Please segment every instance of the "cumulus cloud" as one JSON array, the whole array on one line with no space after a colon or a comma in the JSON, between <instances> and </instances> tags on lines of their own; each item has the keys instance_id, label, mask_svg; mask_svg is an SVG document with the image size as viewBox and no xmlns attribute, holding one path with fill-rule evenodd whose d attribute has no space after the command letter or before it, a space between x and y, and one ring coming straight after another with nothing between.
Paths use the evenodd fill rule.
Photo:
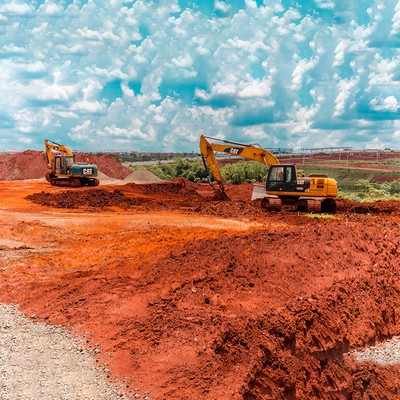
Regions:
<instances>
[{"instance_id":1,"label":"cumulus cloud","mask_svg":"<svg viewBox=\"0 0 400 400\"><path fill-rule=\"evenodd\" d=\"M35 13L35 11L29 4L17 2L15 1L11 1L11 2L0 6L0 13L1 13L7 16L33 16Z\"/></svg>"},{"instance_id":2,"label":"cumulus cloud","mask_svg":"<svg viewBox=\"0 0 400 400\"><path fill-rule=\"evenodd\" d=\"M379 99L375 98L371 100L370 104L373 110L378 111L382 111L397 112L397 111L399 107L399 103L396 97L394 96L389 96L383 99Z\"/></svg>"},{"instance_id":3,"label":"cumulus cloud","mask_svg":"<svg viewBox=\"0 0 400 400\"><path fill-rule=\"evenodd\" d=\"M39 14L43 14L44 16L55 17L60 17L64 14L64 10L55 3L46 0L45 3L40 6L38 10Z\"/></svg>"},{"instance_id":4,"label":"cumulus cloud","mask_svg":"<svg viewBox=\"0 0 400 400\"><path fill-rule=\"evenodd\" d=\"M342 115L345 111L346 103L351 96L354 92L353 91L356 87L358 82L357 79L353 79L349 80L340 80L337 85L338 89L338 93L335 100L335 108L333 116L336 117Z\"/></svg>"},{"instance_id":5,"label":"cumulus cloud","mask_svg":"<svg viewBox=\"0 0 400 400\"><path fill-rule=\"evenodd\" d=\"M0 83L1 128L7 128L11 145L42 147L44 125L47 133L83 150L196 150L199 133L230 138L238 141L259 140L267 147L319 146L323 143L364 146L378 143L394 148L400 127L396 125L399 110L397 90L400 79L400 59L398 55L400 24L400 2L316 0L312 2L255 1L231 2L220 0L197 2L161 1L157 3L143 1L127 2L115 0L109 2L79 1L58 2L53 0L36 1L12 0L0 5L0 68L2 75Z\"/></svg>"}]
</instances>

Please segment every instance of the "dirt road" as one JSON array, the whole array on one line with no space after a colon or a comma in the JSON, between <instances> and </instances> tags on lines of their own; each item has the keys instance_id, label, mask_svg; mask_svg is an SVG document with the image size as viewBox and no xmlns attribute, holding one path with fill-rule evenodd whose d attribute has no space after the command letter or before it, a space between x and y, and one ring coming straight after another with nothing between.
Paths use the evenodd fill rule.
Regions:
<instances>
[{"instance_id":1,"label":"dirt road","mask_svg":"<svg viewBox=\"0 0 400 400\"><path fill-rule=\"evenodd\" d=\"M396 398L400 387L398 366L383 367L356 362L347 352L381 342L400 332L399 238L400 208L396 202L362 205L342 201L335 219L316 219L287 210L280 214L263 212L249 200L251 187L228 187L233 202L214 202L208 187L178 180L168 184L106 186L68 190L52 187L45 182L0 182L0 237L1 253L0 302L19 304L21 310L42 321L60 325L89 340L89 345L97 348L100 362L108 366L111 380L124 384L130 395L159 399L327 399Z\"/></svg>"}]
</instances>

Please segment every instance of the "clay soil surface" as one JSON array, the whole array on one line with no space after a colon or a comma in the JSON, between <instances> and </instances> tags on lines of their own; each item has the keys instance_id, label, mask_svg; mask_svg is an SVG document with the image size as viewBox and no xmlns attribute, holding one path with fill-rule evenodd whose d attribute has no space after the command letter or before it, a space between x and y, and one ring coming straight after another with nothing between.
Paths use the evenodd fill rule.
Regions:
<instances>
[{"instance_id":1,"label":"clay soil surface","mask_svg":"<svg viewBox=\"0 0 400 400\"><path fill-rule=\"evenodd\" d=\"M215 201L210 187L179 180L148 184L103 185L96 188L67 189L54 187L43 181L0 181L0 302L18 304L20 309L34 319L64 326L75 334L87 338L90 346L99 349L99 361L108 365L111 380L124 383L127 393L136 398L165 399L400 399L400 370L398 365L384 366L367 362L357 362L348 352L384 342L400 332L399 232L400 206L399 202L380 202L361 205L341 200L335 218L313 218L286 208L281 214L262 211L258 203L250 201L251 185L227 186L232 201Z\"/></svg>"}]
</instances>

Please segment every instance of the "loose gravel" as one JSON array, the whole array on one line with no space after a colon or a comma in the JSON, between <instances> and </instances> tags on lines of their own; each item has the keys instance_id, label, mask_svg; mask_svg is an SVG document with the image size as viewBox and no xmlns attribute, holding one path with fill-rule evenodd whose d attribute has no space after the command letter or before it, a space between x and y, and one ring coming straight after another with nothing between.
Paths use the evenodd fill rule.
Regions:
<instances>
[{"instance_id":1,"label":"loose gravel","mask_svg":"<svg viewBox=\"0 0 400 400\"><path fill-rule=\"evenodd\" d=\"M384 366L389 365L396 365L400 364L400 337L396 336L376 346L371 346L361 351L357 351L352 353L352 354L358 362L363 362L367 361L376 363Z\"/></svg>"},{"instance_id":2,"label":"loose gravel","mask_svg":"<svg viewBox=\"0 0 400 400\"><path fill-rule=\"evenodd\" d=\"M0 305L0 400L122 400L128 400L127 396L107 382L103 372L97 367L95 358L92 353L84 348L83 341L79 340L61 328L37 322L33 322L19 312L15 305Z\"/></svg>"}]
</instances>

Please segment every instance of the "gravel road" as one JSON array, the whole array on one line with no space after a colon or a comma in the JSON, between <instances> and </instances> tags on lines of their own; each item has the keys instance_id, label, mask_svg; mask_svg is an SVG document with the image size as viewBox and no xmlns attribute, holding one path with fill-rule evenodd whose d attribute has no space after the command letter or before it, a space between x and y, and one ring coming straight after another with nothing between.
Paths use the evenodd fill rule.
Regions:
<instances>
[{"instance_id":1,"label":"gravel road","mask_svg":"<svg viewBox=\"0 0 400 400\"><path fill-rule=\"evenodd\" d=\"M64 330L60 328L45 324L31 321L18 312L16 305L0 305L0 400L100 400L129 399L123 394L118 392L116 388L107 383L103 374L96 366L96 361L93 355L83 347L83 343Z\"/></svg>"}]
</instances>

